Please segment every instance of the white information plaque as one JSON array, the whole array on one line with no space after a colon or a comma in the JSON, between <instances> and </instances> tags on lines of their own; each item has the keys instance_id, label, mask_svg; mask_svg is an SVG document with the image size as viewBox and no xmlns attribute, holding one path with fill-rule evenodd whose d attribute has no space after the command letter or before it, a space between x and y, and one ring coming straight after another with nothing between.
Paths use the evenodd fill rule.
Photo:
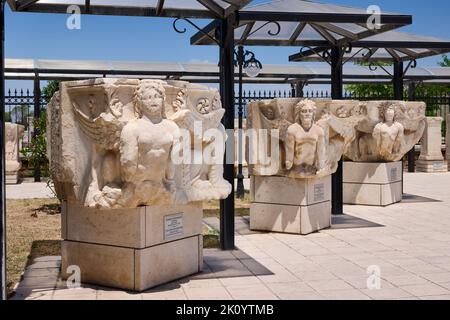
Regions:
<instances>
[{"instance_id":1,"label":"white information plaque","mask_svg":"<svg viewBox=\"0 0 450 320\"><path fill-rule=\"evenodd\" d=\"M178 237L183 235L183 214L181 213L177 213L179 214L174 214L165 216L164 219L164 239L167 240L173 238Z\"/></svg>"}]
</instances>

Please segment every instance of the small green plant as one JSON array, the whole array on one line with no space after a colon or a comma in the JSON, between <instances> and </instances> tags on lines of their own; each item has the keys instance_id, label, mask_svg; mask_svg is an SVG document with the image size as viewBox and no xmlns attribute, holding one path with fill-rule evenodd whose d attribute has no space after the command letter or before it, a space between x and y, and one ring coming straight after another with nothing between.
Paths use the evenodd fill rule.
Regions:
<instances>
[{"instance_id":1,"label":"small green plant","mask_svg":"<svg viewBox=\"0 0 450 320\"><path fill-rule=\"evenodd\" d=\"M32 139L28 146L27 146L22 149L22 153L28 161L29 165L34 166L38 163L43 171L44 175L47 170L48 166L48 162L46 154L46 113L42 112L39 118L34 119L33 122L35 130L35 134Z\"/></svg>"}]
</instances>

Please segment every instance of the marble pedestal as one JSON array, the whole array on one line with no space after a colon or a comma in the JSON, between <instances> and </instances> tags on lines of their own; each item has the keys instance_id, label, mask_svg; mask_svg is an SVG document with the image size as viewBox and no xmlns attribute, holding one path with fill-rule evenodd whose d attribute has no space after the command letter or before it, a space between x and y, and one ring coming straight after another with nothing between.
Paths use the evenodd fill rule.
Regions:
<instances>
[{"instance_id":1,"label":"marble pedestal","mask_svg":"<svg viewBox=\"0 0 450 320\"><path fill-rule=\"evenodd\" d=\"M79 267L81 272L81 282L113 287L135 291L142 291L164 283L196 273L202 270L203 259L202 216L202 203L196 203L180 206L163 206L142 207L134 209L98 210L64 203L62 213L62 271L63 279L68 279L67 268L74 265Z\"/></svg>"},{"instance_id":2,"label":"marble pedestal","mask_svg":"<svg viewBox=\"0 0 450 320\"><path fill-rule=\"evenodd\" d=\"M8 185L18 184L19 182L19 177L18 172L13 173L9 173L7 172L5 176L5 183Z\"/></svg>"},{"instance_id":3,"label":"marble pedestal","mask_svg":"<svg viewBox=\"0 0 450 320\"><path fill-rule=\"evenodd\" d=\"M382 206L386 206L402 201L402 161L381 163L357 162L345 161L343 167L343 200L345 204Z\"/></svg>"},{"instance_id":4,"label":"marble pedestal","mask_svg":"<svg viewBox=\"0 0 450 320\"><path fill-rule=\"evenodd\" d=\"M444 172L448 172L447 162L444 158L442 152L442 148L441 127L443 118L439 117L426 117L426 127L425 131L421 140L421 152L418 160L416 163L416 171L421 172L433 173Z\"/></svg>"},{"instance_id":5,"label":"marble pedestal","mask_svg":"<svg viewBox=\"0 0 450 320\"><path fill-rule=\"evenodd\" d=\"M251 194L252 198L250 210L250 229L255 230L299 234L305 235L331 226L331 176L319 179L302 180L276 176L265 177L261 176L251 176Z\"/></svg>"},{"instance_id":6,"label":"marble pedestal","mask_svg":"<svg viewBox=\"0 0 450 320\"><path fill-rule=\"evenodd\" d=\"M416 163L416 171L419 172L434 173L447 172L449 168L446 160L421 160L419 159Z\"/></svg>"},{"instance_id":7,"label":"marble pedestal","mask_svg":"<svg viewBox=\"0 0 450 320\"><path fill-rule=\"evenodd\" d=\"M11 160L6 160L5 165L6 165L5 176L5 182L7 185L18 184L19 182L19 171L21 167L21 163L19 161Z\"/></svg>"}]
</instances>

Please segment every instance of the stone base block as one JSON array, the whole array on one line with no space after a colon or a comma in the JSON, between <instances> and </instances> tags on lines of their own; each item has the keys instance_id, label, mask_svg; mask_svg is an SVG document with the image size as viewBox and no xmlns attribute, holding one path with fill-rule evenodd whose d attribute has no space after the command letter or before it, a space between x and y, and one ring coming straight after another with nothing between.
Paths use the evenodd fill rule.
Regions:
<instances>
[{"instance_id":1,"label":"stone base block","mask_svg":"<svg viewBox=\"0 0 450 320\"><path fill-rule=\"evenodd\" d=\"M257 203L252 203L250 209L250 230L267 231L298 234L305 235L327 228L331 227L331 201L321 203L308 206L299 206L275 204Z\"/></svg>"},{"instance_id":2,"label":"stone base block","mask_svg":"<svg viewBox=\"0 0 450 320\"><path fill-rule=\"evenodd\" d=\"M345 204L380 206L387 206L402 201L402 162L376 163L371 163L353 162L345 161L343 168L343 199Z\"/></svg>"},{"instance_id":3,"label":"stone base block","mask_svg":"<svg viewBox=\"0 0 450 320\"><path fill-rule=\"evenodd\" d=\"M448 161L444 160L433 161L429 160L418 160L416 163L416 170L417 172L436 173L447 172L449 169Z\"/></svg>"},{"instance_id":4,"label":"stone base block","mask_svg":"<svg viewBox=\"0 0 450 320\"><path fill-rule=\"evenodd\" d=\"M300 234L304 235L324 229L331 226L331 177L327 177L320 179L301 180L275 176L268 177L256 176L251 177L252 192L252 201L250 209L250 228L253 230Z\"/></svg>"},{"instance_id":5,"label":"stone base block","mask_svg":"<svg viewBox=\"0 0 450 320\"><path fill-rule=\"evenodd\" d=\"M80 270L81 282L114 287L129 290L140 291L202 271L203 259L202 250L203 246L202 229L202 204L198 203L181 206L161 207L162 206L143 207L132 209L102 210L92 209L70 204L64 203L62 213L62 235L64 240L62 244L62 272L64 280L71 275L69 266L78 266Z\"/></svg>"},{"instance_id":6,"label":"stone base block","mask_svg":"<svg viewBox=\"0 0 450 320\"><path fill-rule=\"evenodd\" d=\"M186 238L141 249L137 249L70 241L62 241L62 271L63 279L67 279L73 271L69 266L78 266L80 271L81 282L119 288L134 291L144 291L155 286L169 282L202 271L202 235L197 235L192 237Z\"/></svg>"},{"instance_id":7,"label":"stone base block","mask_svg":"<svg viewBox=\"0 0 450 320\"><path fill-rule=\"evenodd\" d=\"M17 173L13 174L11 173L6 173L5 178L5 182L7 185L18 184L19 182L19 177Z\"/></svg>"}]
</instances>

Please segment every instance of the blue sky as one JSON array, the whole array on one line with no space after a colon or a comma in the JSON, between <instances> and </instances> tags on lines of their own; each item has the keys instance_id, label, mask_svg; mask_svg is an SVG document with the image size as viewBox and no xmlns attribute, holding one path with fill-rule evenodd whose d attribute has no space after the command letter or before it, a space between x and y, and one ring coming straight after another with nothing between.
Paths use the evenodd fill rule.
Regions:
<instances>
[{"instance_id":1,"label":"blue sky","mask_svg":"<svg viewBox=\"0 0 450 320\"><path fill-rule=\"evenodd\" d=\"M200 46L189 46L189 38L195 31L188 28L188 34L179 35L172 28L173 19L156 19L129 17L82 16L82 30L67 30L66 25L67 15L34 14L26 13L11 13L8 7L6 14L6 42L5 46L7 58L73 59L104 60L159 61L174 61L178 62L201 61L216 63L218 59L218 47ZM413 14L413 25L405 27L402 31L450 39L450 18L448 14L450 10L450 2L446 0L413 1L409 0L329 0L324 2L347 5L363 8L376 4L384 11ZM288 63L287 58L290 54L297 52L298 48L280 48L254 47L252 49L263 63ZM435 66L440 59L439 55L438 57L421 60L418 66ZM7 87L18 87L31 88L29 83L8 81ZM264 2L260 0L254 3Z\"/></svg>"}]
</instances>

